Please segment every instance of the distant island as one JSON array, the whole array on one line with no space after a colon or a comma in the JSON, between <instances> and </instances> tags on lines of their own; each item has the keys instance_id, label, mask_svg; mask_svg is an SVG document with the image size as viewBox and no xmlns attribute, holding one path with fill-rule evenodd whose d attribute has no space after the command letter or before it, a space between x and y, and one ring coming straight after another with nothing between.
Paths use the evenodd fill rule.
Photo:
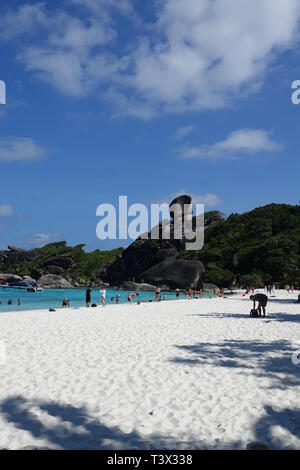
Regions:
<instances>
[{"instance_id":1,"label":"distant island","mask_svg":"<svg viewBox=\"0 0 300 470\"><path fill-rule=\"evenodd\" d=\"M0 251L0 279L8 280L25 279L34 279L44 287L92 287L104 285L114 287L130 286L134 288L135 284L144 284L144 290L158 284L170 289L192 287L197 287L203 282L212 283L220 287L243 287L250 285L261 288L267 283L274 283L281 287L288 283L293 283L295 287L300 285L300 207L284 204L270 204L243 214L231 214L227 219L218 210L205 213L205 241L203 249L198 251L182 251L176 240L144 240L138 239L125 249L120 248L109 251L101 251L85 252L83 243L72 247L67 245L65 241L49 244L43 247L30 250L9 246L7 250Z\"/></svg>"}]
</instances>

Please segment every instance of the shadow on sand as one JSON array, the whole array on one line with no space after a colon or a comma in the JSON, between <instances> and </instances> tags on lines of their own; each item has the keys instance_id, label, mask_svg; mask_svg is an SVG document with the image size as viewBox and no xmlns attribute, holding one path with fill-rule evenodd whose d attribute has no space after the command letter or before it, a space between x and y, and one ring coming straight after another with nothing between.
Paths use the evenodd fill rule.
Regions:
<instances>
[{"instance_id":1,"label":"shadow on sand","mask_svg":"<svg viewBox=\"0 0 300 470\"><path fill-rule=\"evenodd\" d=\"M47 402L38 399L32 400L27 400L21 396L14 396L3 401L0 405L0 411L9 424L20 430L27 431L34 442L29 449L57 449L61 450L76 449L120 450L125 449L181 449L185 448L194 449L246 449L247 442L237 441L231 442L227 440L221 443L217 439L215 443L201 441L190 441L186 439L182 442L167 436L151 435L151 440L145 440L135 431L127 434L122 432L118 427L109 427L102 424L90 416L84 407L77 408L71 405L65 405L52 401ZM253 430L255 440L263 442L273 450L287 446L289 442L283 442L274 436L273 430L275 426L279 426L291 436L300 439L300 409L289 409L275 410L270 406L265 406L262 416L256 423ZM42 439L47 441L47 445L41 443Z\"/></svg>"},{"instance_id":2,"label":"shadow on sand","mask_svg":"<svg viewBox=\"0 0 300 470\"><path fill-rule=\"evenodd\" d=\"M271 406L265 406L264 413L262 417L256 422L255 429L255 440L266 442L271 449L282 449L282 448L294 450L299 449L299 445L290 446L288 440L290 436L291 436L300 440L300 408L296 409L284 408L278 411ZM274 429L279 426L285 435L284 440L274 436Z\"/></svg>"},{"instance_id":3,"label":"shadow on sand","mask_svg":"<svg viewBox=\"0 0 300 470\"><path fill-rule=\"evenodd\" d=\"M288 386L296 386L300 385L300 366L296 366L292 361L292 356L295 350L288 341L282 340L267 343L256 341L225 340L223 343L199 343L192 345L180 345L175 347L184 355L180 357L172 357L170 362L192 366L198 366L204 364L209 364L218 367L224 367L237 368L241 374L251 370L255 376L268 378L269 388L276 387L283 390ZM251 321L260 321L260 319L251 319Z\"/></svg>"},{"instance_id":4,"label":"shadow on sand","mask_svg":"<svg viewBox=\"0 0 300 470\"><path fill-rule=\"evenodd\" d=\"M276 312L268 313L267 311L266 317L254 318L250 318L250 315L246 313L224 313L214 312L207 314L192 314L187 316L197 316L200 318L215 318L226 319L230 318L239 319L249 319L249 321L270 322L268 321L285 322L289 322L300 323L300 308L299 310L299 314L288 313L280 312Z\"/></svg>"},{"instance_id":5,"label":"shadow on sand","mask_svg":"<svg viewBox=\"0 0 300 470\"><path fill-rule=\"evenodd\" d=\"M48 402L36 399L34 400L27 400L21 396L15 396L5 399L0 405L0 411L6 420L18 429L28 431L34 439L37 448L41 448L40 439L47 440L49 444L49 448L56 449L106 449L147 448L147 442L136 432L124 433L117 427L109 427L90 417L87 411L84 407L75 407L71 405L58 403L53 401Z\"/></svg>"}]
</instances>

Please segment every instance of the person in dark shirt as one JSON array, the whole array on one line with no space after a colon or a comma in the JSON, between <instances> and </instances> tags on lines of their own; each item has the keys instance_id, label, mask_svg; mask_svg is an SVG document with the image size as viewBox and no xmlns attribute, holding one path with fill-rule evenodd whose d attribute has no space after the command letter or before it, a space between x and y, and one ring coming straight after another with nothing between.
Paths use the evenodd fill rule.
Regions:
<instances>
[{"instance_id":1,"label":"person in dark shirt","mask_svg":"<svg viewBox=\"0 0 300 470\"><path fill-rule=\"evenodd\" d=\"M268 302L268 296L264 294L258 293L259 294L251 295L250 298L253 302L253 307L255 310L256 302L258 302L258 307L260 317L261 315L263 310L263 315L265 318L266 314L266 306Z\"/></svg>"},{"instance_id":2,"label":"person in dark shirt","mask_svg":"<svg viewBox=\"0 0 300 470\"><path fill-rule=\"evenodd\" d=\"M91 288L87 288L86 291L86 307L89 307L90 306L91 298Z\"/></svg>"}]
</instances>

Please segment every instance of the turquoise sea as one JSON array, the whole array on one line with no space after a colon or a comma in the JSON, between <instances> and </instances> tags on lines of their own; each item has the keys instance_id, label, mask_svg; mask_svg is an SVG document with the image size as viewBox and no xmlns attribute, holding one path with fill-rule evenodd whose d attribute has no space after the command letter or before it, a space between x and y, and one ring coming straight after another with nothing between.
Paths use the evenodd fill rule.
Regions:
<instances>
[{"instance_id":1,"label":"turquoise sea","mask_svg":"<svg viewBox=\"0 0 300 470\"><path fill-rule=\"evenodd\" d=\"M61 307L62 300L67 297L70 301L70 307L81 307L85 306L85 295L86 289L48 289L41 292L32 293L17 289L4 289L0 286L0 313L9 311L57 308ZM115 289L106 289L106 301L107 305L115 303L116 294L119 293L120 297L120 303L128 303L127 296L129 291L118 291ZM155 294L152 292L140 292L138 297L134 298L134 302L141 300L154 300ZM100 289L92 289L92 303L100 304ZM175 299L175 292L167 292L167 300L171 300ZM13 305L8 305L8 300L13 299ZM22 304L18 307L18 299L21 299ZM181 298L184 298L184 294L180 293Z\"/></svg>"}]
</instances>

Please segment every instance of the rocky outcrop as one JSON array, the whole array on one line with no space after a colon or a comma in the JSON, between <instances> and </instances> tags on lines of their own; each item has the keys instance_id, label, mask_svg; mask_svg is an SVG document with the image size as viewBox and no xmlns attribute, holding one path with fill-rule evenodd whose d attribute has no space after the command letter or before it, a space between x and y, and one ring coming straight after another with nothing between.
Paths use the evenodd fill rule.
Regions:
<instances>
[{"instance_id":1,"label":"rocky outcrop","mask_svg":"<svg viewBox=\"0 0 300 470\"><path fill-rule=\"evenodd\" d=\"M152 284L159 285L164 284L168 285L171 289L182 288L198 288L201 284L203 275L205 271L203 264L199 261L179 259L170 258L172 259L167 259L158 264L141 274L144 280Z\"/></svg>"},{"instance_id":2,"label":"rocky outcrop","mask_svg":"<svg viewBox=\"0 0 300 470\"><path fill-rule=\"evenodd\" d=\"M57 275L49 274L43 276L38 280L38 284L43 287L46 288L71 288L73 287L71 283L61 276Z\"/></svg>"},{"instance_id":3,"label":"rocky outcrop","mask_svg":"<svg viewBox=\"0 0 300 470\"><path fill-rule=\"evenodd\" d=\"M178 226L182 231L181 223L177 226L178 221L188 220L192 223L192 200L190 196L184 195L173 200L169 207L170 222L167 218L152 229L147 238L141 237L124 250L114 250L105 254L96 249L94 253L85 253L82 245L78 245L73 248L67 246L65 242L59 242L47 245L43 248L26 251L11 246L9 251L0 252L0 270L17 274L27 274L36 279L43 287L69 287L82 285L79 277L84 276L88 285L100 285L105 283L123 288L127 290L154 291L158 284L166 289L193 287L199 285L204 271L203 265L199 261L178 259L180 252L185 249L185 230L178 236ZM129 281L134 284L127 285L123 283Z\"/></svg>"},{"instance_id":4,"label":"rocky outcrop","mask_svg":"<svg viewBox=\"0 0 300 470\"><path fill-rule=\"evenodd\" d=\"M17 252L17 253L21 252L25 252L26 250L23 249L15 246L8 246L8 250L11 252Z\"/></svg>"},{"instance_id":5,"label":"rocky outcrop","mask_svg":"<svg viewBox=\"0 0 300 470\"><path fill-rule=\"evenodd\" d=\"M0 272L0 279L9 282L18 282L23 280L24 279L20 276L13 274L1 274Z\"/></svg>"},{"instance_id":6,"label":"rocky outcrop","mask_svg":"<svg viewBox=\"0 0 300 470\"><path fill-rule=\"evenodd\" d=\"M142 273L164 260L168 258L177 256L178 252L174 246L167 240L144 240L138 239L126 249L123 252L122 256L108 267L104 276L103 279L111 285L115 285L120 286L124 281L143 282L143 277Z\"/></svg>"},{"instance_id":7,"label":"rocky outcrop","mask_svg":"<svg viewBox=\"0 0 300 470\"><path fill-rule=\"evenodd\" d=\"M219 292L219 287L214 284L210 283L204 283L203 285L203 289L206 291L215 291Z\"/></svg>"},{"instance_id":8,"label":"rocky outcrop","mask_svg":"<svg viewBox=\"0 0 300 470\"><path fill-rule=\"evenodd\" d=\"M26 265L31 262L38 257L38 253L34 250L27 251L23 250L12 251L10 250L0 251L0 259L1 269L5 272L11 272L15 274L18 272L17 267Z\"/></svg>"},{"instance_id":9,"label":"rocky outcrop","mask_svg":"<svg viewBox=\"0 0 300 470\"><path fill-rule=\"evenodd\" d=\"M127 248L118 259L107 268L105 276L106 280L112 284L119 286L128 286L127 281L140 284L145 283L156 286L163 285L172 289L177 288L198 287L201 283L204 270L203 264L199 261L179 259L177 258L181 250L185 249L186 241L182 223L178 227L182 226L182 230L181 239L178 239L177 226L178 222L189 221L191 228L193 215L192 210L192 197L185 195L178 197L171 202L169 208L171 223L166 220L167 228L164 222L152 229L151 236L148 233L149 239L140 238ZM154 233L158 239L153 239ZM133 284L132 289L137 290ZM168 240L164 235L168 234Z\"/></svg>"},{"instance_id":10,"label":"rocky outcrop","mask_svg":"<svg viewBox=\"0 0 300 470\"><path fill-rule=\"evenodd\" d=\"M130 291L141 292L155 292L156 288L156 287L150 284L144 283L139 283L128 281L126 282L125 282L120 286L120 290Z\"/></svg>"},{"instance_id":11,"label":"rocky outcrop","mask_svg":"<svg viewBox=\"0 0 300 470\"><path fill-rule=\"evenodd\" d=\"M33 277L27 276L25 276L23 277L24 281L25 281L29 283L36 283L35 279L31 278Z\"/></svg>"}]
</instances>

